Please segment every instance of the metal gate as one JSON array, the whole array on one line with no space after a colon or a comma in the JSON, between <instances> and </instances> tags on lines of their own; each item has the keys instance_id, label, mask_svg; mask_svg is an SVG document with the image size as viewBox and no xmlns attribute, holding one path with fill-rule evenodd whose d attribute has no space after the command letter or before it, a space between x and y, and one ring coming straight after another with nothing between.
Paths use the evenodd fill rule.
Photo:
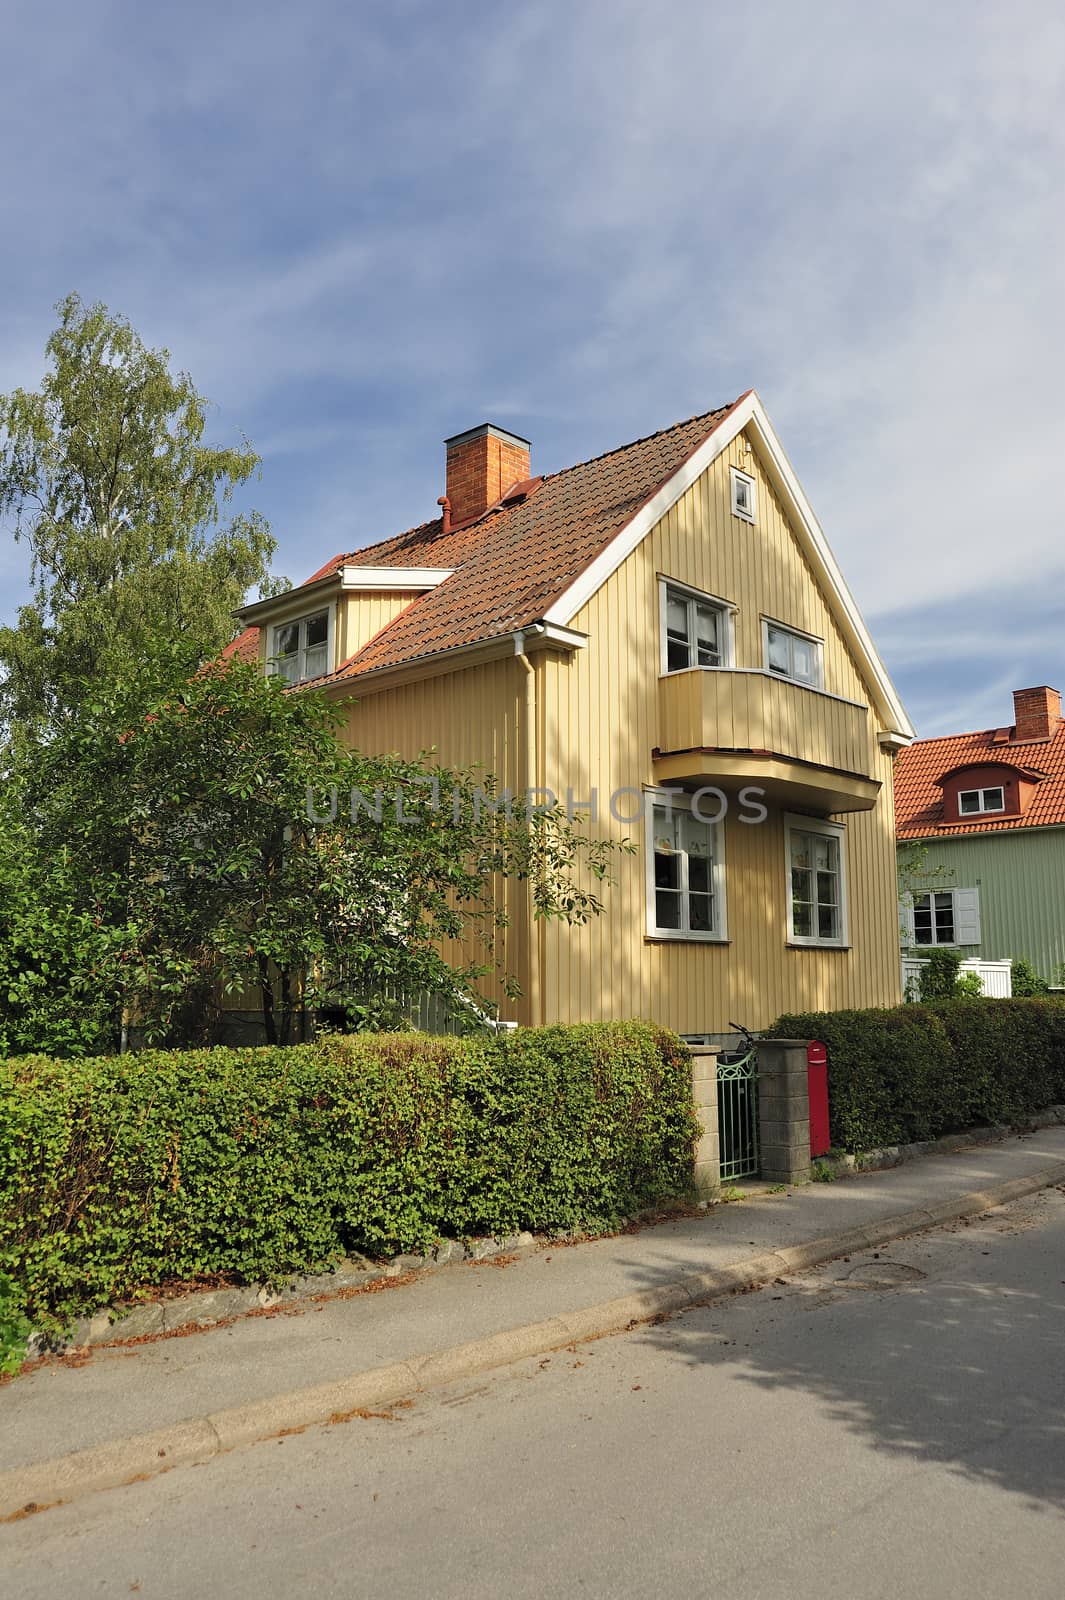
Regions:
<instances>
[{"instance_id":1,"label":"metal gate","mask_svg":"<svg viewBox=\"0 0 1065 1600\"><path fill-rule=\"evenodd\" d=\"M739 1178L757 1176L760 1167L758 1125L757 1082L757 1054L752 1051L732 1062L720 1057L717 1066L717 1083L720 1153L720 1176L723 1183Z\"/></svg>"}]
</instances>

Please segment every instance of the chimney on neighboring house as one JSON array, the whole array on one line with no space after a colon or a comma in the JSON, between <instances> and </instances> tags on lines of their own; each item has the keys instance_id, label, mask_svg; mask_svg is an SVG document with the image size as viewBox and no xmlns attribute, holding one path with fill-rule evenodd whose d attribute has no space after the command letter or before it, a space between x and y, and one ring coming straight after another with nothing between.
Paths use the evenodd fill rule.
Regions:
<instances>
[{"instance_id":1,"label":"chimney on neighboring house","mask_svg":"<svg viewBox=\"0 0 1065 1600\"><path fill-rule=\"evenodd\" d=\"M446 439L446 497L450 505L450 523L457 525L480 516L514 485L530 477L530 445L528 441L489 422Z\"/></svg>"},{"instance_id":2,"label":"chimney on neighboring house","mask_svg":"<svg viewBox=\"0 0 1065 1600\"><path fill-rule=\"evenodd\" d=\"M1014 743L1048 739L1056 732L1061 718L1061 696L1058 690L1043 686L1013 691L1015 718Z\"/></svg>"}]
</instances>

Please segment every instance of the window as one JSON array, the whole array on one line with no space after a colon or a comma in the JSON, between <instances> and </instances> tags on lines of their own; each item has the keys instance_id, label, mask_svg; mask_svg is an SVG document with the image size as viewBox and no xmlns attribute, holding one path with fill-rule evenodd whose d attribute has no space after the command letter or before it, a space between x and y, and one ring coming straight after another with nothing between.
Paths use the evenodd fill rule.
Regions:
<instances>
[{"instance_id":1,"label":"window","mask_svg":"<svg viewBox=\"0 0 1065 1600\"><path fill-rule=\"evenodd\" d=\"M765 664L770 672L815 688L822 687L822 675L821 642L812 637L763 619L763 636Z\"/></svg>"},{"instance_id":2,"label":"window","mask_svg":"<svg viewBox=\"0 0 1065 1600\"><path fill-rule=\"evenodd\" d=\"M914 942L919 945L955 945L954 892L945 891L914 895L913 914Z\"/></svg>"},{"instance_id":3,"label":"window","mask_svg":"<svg viewBox=\"0 0 1065 1600\"><path fill-rule=\"evenodd\" d=\"M293 684L320 676L330 670L331 612L327 609L304 618L277 625L272 629L269 667L272 672Z\"/></svg>"},{"instance_id":4,"label":"window","mask_svg":"<svg viewBox=\"0 0 1065 1600\"><path fill-rule=\"evenodd\" d=\"M726 936L722 835L721 824L701 821L682 803L665 804L655 800L648 808L647 827L648 879L648 933L653 936L684 939L723 940Z\"/></svg>"},{"instance_id":5,"label":"window","mask_svg":"<svg viewBox=\"0 0 1065 1600\"><path fill-rule=\"evenodd\" d=\"M846 891L842 827L808 818L792 817L785 821L788 880L788 938L791 943L811 945L844 946L847 941Z\"/></svg>"},{"instance_id":6,"label":"window","mask_svg":"<svg viewBox=\"0 0 1065 1600\"><path fill-rule=\"evenodd\" d=\"M734 515L752 523L756 521L756 486L754 478L732 467L731 475L732 511Z\"/></svg>"},{"instance_id":7,"label":"window","mask_svg":"<svg viewBox=\"0 0 1065 1600\"><path fill-rule=\"evenodd\" d=\"M997 787L960 791L958 798L960 815L970 815L986 813L1002 812L1005 808L1003 787Z\"/></svg>"},{"instance_id":8,"label":"window","mask_svg":"<svg viewBox=\"0 0 1065 1600\"><path fill-rule=\"evenodd\" d=\"M905 898L901 906L904 943L920 947L970 945L979 945L981 941L979 889L956 889L912 893L912 904Z\"/></svg>"},{"instance_id":9,"label":"window","mask_svg":"<svg viewBox=\"0 0 1065 1600\"><path fill-rule=\"evenodd\" d=\"M732 656L732 613L728 604L680 585L662 583L661 592L662 671L668 673L695 667L720 667L730 665Z\"/></svg>"}]
</instances>

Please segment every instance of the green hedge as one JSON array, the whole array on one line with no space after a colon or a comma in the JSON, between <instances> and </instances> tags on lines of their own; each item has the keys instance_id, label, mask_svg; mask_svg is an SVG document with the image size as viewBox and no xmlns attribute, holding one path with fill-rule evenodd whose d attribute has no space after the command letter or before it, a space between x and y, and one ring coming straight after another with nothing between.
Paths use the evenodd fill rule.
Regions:
<instances>
[{"instance_id":1,"label":"green hedge","mask_svg":"<svg viewBox=\"0 0 1065 1600\"><path fill-rule=\"evenodd\" d=\"M831 1134L833 1145L852 1151L923 1140L983 1123L1018 1120L1048 1105L1065 1102L1065 1003L1051 999L979 1000L968 999L899 1007L894 1009L783 1015L768 1030L767 1037L820 1039L827 1045Z\"/></svg>"},{"instance_id":2,"label":"green hedge","mask_svg":"<svg viewBox=\"0 0 1065 1600\"><path fill-rule=\"evenodd\" d=\"M324 1267L349 1251L377 1255L424 1250L440 1238L530 1230L596 1229L689 1189L695 1133L689 1053L675 1036L644 1022L521 1030L507 1040L437 1038L415 1034L334 1038L302 1047L161 1052L61 1062L36 1056L0 1063L0 1272L14 1283L19 1310L47 1329L147 1285L225 1275L251 1282Z\"/></svg>"}]
</instances>

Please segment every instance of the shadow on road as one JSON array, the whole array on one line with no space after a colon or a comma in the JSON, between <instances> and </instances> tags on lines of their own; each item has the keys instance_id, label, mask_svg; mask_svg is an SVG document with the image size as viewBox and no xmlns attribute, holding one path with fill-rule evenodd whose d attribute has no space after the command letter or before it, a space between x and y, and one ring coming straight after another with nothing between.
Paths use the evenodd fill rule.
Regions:
<instances>
[{"instance_id":1,"label":"shadow on road","mask_svg":"<svg viewBox=\"0 0 1065 1600\"><path fill-rule=\"evenodd\" d=\"M735 1296L646 1329L639 1336L653 1347L691 1364L717 1368L722 1379L774 1391L798 1389L819 1398L831 1419L879 1450L943 1466L968 1479L994 1484L1044 1508L1065 1506L1065 1198L1048 1190L1039 1223L1019 1229L983 1218L971 1228L930 1241L902 1243L745 1295ZM653 1287L657 1277L644 1271L641 1286ZM905 1264L916 1261L929 1273L916 1272Z\"/></svg>"}]
</instances>

